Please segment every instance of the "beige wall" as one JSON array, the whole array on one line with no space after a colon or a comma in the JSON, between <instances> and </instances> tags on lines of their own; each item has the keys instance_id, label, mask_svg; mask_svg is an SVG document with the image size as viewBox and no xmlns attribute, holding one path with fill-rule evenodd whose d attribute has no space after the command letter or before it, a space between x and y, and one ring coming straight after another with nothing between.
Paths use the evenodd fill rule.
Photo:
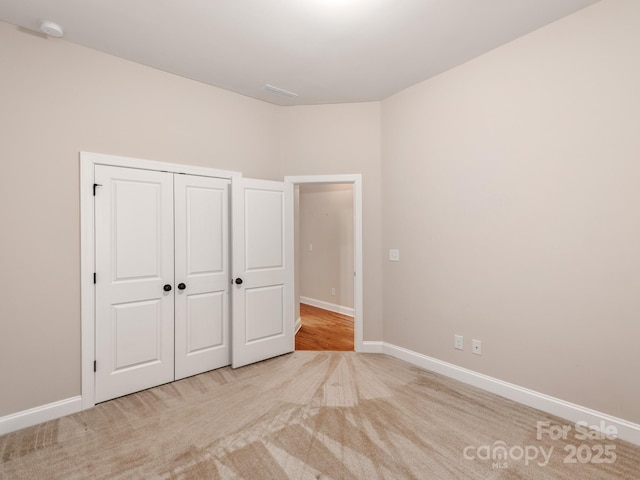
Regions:
<instances>
[{"instance_id":1,"label":"beige wall","mask_svg":"<svg viewBox=\"0 0 640 480\"><path fill-rule=\"evenodd\" d=\"M380 191L381 173L380 156L381 152L380 103L349 104L285 107L281 111L282 175L361 174L363 191L363 245L364 293L363 332L365 341L382 340L381 266L380 257L381 246Z\"/></svg>"},{"instance_id":2,"label":"beige wall","mask_svg":"<svg viewBox=\"0 0 640 480\"><path fill-rule=\"evenodd\" d=\"M61 40L49 39L21 31L16 26L0 23L0 160L3 164L0 179L1 270L0 281L0 416L80 394L80 339L79 154L80 150L242 171L248 176L260 178L280 178L278 107L80 47Z\"/></svg>"},{"instance_id":3,"label":"beige wall","mask_svg":"<svg viewBox=\"0 0 640 480\"><path fill-rule=\"evenodd\" d=\"M384 262L384 341L638 423L640 420L640 347L640 120L640 3L636 0L606 0L386 100L382 103L383 159L383 248L400 248L400 263ZM483 356L475 356L470 352L471 338L483 340ZM465 351L453 350L454 332L465 336Z\"/></svg>"},{"instance_id":4,"label":"beige wall","mask_svg":"<svg viewBox=\"0 0 640 480\"><path fill-rule=\"evenodd\" d=\"M298 247L300 295L311 299L353 309L354 282L353 189L352 184L304 184L299 186L299 243Z\"/></svg>"}]
</instances>

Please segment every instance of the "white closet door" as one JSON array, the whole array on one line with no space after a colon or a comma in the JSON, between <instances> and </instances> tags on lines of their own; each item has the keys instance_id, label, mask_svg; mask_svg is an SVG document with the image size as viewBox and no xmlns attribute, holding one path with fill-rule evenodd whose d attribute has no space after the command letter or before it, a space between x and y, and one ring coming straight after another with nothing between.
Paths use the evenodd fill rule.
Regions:
<instances>
[{"instance_id":1,"label":"white closet door","mask_svg":"<svg viewBox=\"0 0 640 480\"><path fill-rule=\"evenodd\" d=\"M229 245L228 210L229 180L187 175L176 175L174 180L175 226L175 380L230 364L229 303Z\"/></svg>"},{"instance_id":2,"label":"white closet door","mask_svg":"<svg viewBox=\"0 0 640 480\"><path fill-rule=\"evenodd\" d=\"M232 188L232 250L234 281L232 288L233 305L232 320L232 367L238 367L294 351L293 244L293 185L279 182L241 178L234 178Z\"/></svg>"},{"instance_id":3,"label":"white closet door","mask_svg":"<svg viewBox=\"0 0 640 480\"><path fill-rule=\"evenodd\" d=\"M95 209L96 256L96 403L171 381L174 377L174 319L173 204L173 174L98 165L95 169L95 182L101 186L96 190Z\"/></svg>"}]
</instances>

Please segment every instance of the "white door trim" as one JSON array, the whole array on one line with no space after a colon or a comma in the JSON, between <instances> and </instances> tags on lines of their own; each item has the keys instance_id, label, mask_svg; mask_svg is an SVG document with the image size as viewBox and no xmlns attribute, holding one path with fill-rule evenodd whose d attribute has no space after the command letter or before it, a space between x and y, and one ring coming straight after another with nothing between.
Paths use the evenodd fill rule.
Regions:
<instances>
[{"instance_id":1,"label":"white door trim","mask_svg":"<svg viewBox=\"0 0 640 480\"><path fill-rule=\"evenodd\" d=\"M87 152L80 152L80 205L81 237L81 381L82 410L95 406L95 377L93 369L93 364L95 357L95 290L93 280L95 268L94 204L93 200L94 170L95 164L161 171L230 179L242 176L240 172L162 162Z\"/></svg>"},{"instance_id":2,"label":"white door trim","mask_svg":"<svg viewBox=\"0 0 640 480\"><path fill-rule=\"evenodd\" d=\"M354 217L354 331L354 345L356 353L364 351L363 334L363 263L362 234L362 174L338 174L336 175L318 175L296 176L285 176L285 181L294 184L333 184L340 183L353 185Z\"/></svg>"}]
</instances>

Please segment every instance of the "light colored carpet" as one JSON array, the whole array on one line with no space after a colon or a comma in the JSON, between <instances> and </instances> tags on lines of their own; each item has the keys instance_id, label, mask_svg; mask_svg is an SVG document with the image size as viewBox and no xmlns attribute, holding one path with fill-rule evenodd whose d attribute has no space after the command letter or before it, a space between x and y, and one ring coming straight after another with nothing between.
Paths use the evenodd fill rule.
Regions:
<instances>
[{"instance_id":1,"label":"light colored carpet","mask_svg":"<svg viewBox=\"0 0 640 480\"><path fill-rule=\"evenodd\" d=\"M5 479L264 479L582 479L640 479L640 448L618 440L577 441L574 424L382 355L333 352L301 351L236 370L224 368L101 404L95 408L0 437L0 478ZM566 440L550 440L546 434L536 439L538 420L573 429ZM505 460L482 458L500 453L499 446L508 448ZM581 454L575 463L563 463L573 448ZM518 458L521 452L532 456L537 449L537 459ZM546 465L539 448L548 453L553 448ZM613 451L616 457L612 463L595 463L611 457ZM607 458L599 450L610 444Z\"/></svg>"}]
</instances>

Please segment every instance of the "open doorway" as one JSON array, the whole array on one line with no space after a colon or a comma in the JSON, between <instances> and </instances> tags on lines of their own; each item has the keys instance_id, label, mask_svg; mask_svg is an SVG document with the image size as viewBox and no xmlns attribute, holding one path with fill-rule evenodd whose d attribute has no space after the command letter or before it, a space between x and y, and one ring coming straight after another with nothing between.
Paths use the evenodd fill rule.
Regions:
<instances>
[{"instance_id":1,"label":"open doorway","mask_svg":"<svg viewBox=\"0 0 640 480\"><path fill-rule=\"evenodd\" d=\"M298 202L297 231L298 254L296 260L298 279L301 325L296 335L296 350L327 350L354 351L354 240L353 185L348 183L298 184L297 198Z\"/></svg>"},{"instance_id":2,"label":"open doorway","mask_svg":"<svg viewBox=\"0 0 640 480\"><path fill-rule=\"evenodd\" d=\"M347 319L352 326L353 347L347 348L362 351L363 326L362 305L363 278L362 273L362 181L360 173L352 175L330 175L285 177L285 181L292 183L296 188L296 217L295 222L296 240L295 289L297 321L296 330L299 335L302 324L302 313L306 316L316 316L315 320L331 331L335 327L335 323ZM308 271L301 270L301 255L312 252L321 253L322 245L316 242L325 231L312 234L314 239L301 239L300 200L301 188L304 202L306 194L315 195L322 191L341 192L342 200L348 195L351 207L348 220L352 229L340 229L338 243L342 245L332 262L338 262L334 269L341 279L314 281L304 284L305 280L302 276L308 277ZM314 266L319 270L317 259L323 255L315 255L316 263L311 263L312 273ZM346 212L341 219L344 225ZM345 249L345 241L351 244ZM323 214L321 207L318 214Z\"/></svg>"}]
</instances>

